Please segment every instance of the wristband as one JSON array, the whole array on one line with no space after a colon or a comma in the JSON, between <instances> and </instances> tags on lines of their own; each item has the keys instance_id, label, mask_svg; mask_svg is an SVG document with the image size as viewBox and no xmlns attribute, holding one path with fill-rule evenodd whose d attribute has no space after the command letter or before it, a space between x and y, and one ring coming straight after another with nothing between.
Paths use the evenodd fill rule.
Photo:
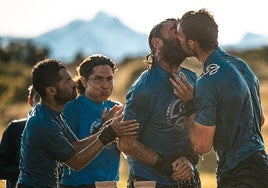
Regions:
<instances>
[{"instance_id":1,"label":"wristband","mask_svg":"<svg viewBox=\"0 0 268 188\"><path fill-rule=\"evenodd\" d=\"M153 167L158 171L168 176L171 176L173 172L172 162L173 163L177 158L177 154L174 155L174 154L168 156L164 156L158 153L158 158L156 163Z\"/></svg>"},{"instance_id":2,"label":"wristband","mask_svg":"<svg viewBox=\"0 0 268 188\"><path fill-rule=\"evenodd\" d=\"M106 127L102 130L100 135L99 136L99 140L105 145L106 145L111 142L114 141L117 136L117 135L111 126L107 126L109 127Z\"/></svg>"},{"instance_id":3,"label":"wristband","mask_svg":"<svg viewBox=\"0 0 268 188\"><path fill-rule=\"evenodd\" d=\"M186 113L186 114L188 117L196 112L195 104L194 103L194 99L191 99L187 101L184 105Z\"/></svg>"}]
</instances>

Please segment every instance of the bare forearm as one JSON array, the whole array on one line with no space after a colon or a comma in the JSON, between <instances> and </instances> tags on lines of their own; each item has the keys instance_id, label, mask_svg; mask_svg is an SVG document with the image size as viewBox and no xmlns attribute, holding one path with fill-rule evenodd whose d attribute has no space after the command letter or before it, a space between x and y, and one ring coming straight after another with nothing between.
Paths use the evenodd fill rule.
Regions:
<instances>
[{"instance_id":1,"label":"bare forearm","mask_svg":"<svg viewBox=\"0 0 268 188\"><path fill-rule=\"evenodd\" d=\"M72 143L74 148L76 152L77 153L78 153L83 150L90 145L95 141L98 139L98 135L101 133L97 133L95 134L90 136L78 141L79 142L76 142Z\"/></svg>"},{"instance_id":2,"label":"bare forearm","mask_svg":"<svg viewBox=\"0 0 268 188\"><path fill-rule=\"evenodd\" d=\"M193 114L189 116L188 119L188 123L189 133L190 139L193 145L194 145L194 141L196 140L194 132L194 122L195 114Z\"/></svg>"},{"instance_id":3,"label":"bare forearm","mask_svg":"<svg viewBox=\"0 0 268 188\"><path fill-rule=\"evenodd\" d=\"M137 160L142 162L148 165L153 166L155 164L156 164L158 157L157 153L151 150L147 147L144 145L141 144L136 147L132 148L132 151L134 151L130 153L130 157L131 156Z\"/></svg>"},{"instance_id":4,"label":"bare forearm","mask_svg":"<svg viewBox=\"0 0 268 188\"><path fill-rule=\"evenodd\" d=\"M158 158L158 154L146 146L136 140L136 138L129 139L131 138L128 137L121 137L119 141L119 149L123 151L126 154L137 160L150 166L152 166L156 164Z\"/></svg>"},{"instance_id":5,"label":"bare forearm","mask_svg":"<svg viewBox=\"0 0 268 188\"><path fill-rule=\"evenodd\" d=\"M189 117L189 134L192 145L192 146L197 153L201 155L203 155L209 152L212 147L213 142L214 138L215 128L216 127L215 125L207 126L200 124L194 121L195 115L196 114L194 114Z\"/></svg>"},{"instance_id":6,"label":"bare forearm","mask_svg":"<svg viewBox=\"0 0 268 188\"><path fill-rule=\"evenodd\" d=\"M93 141L89 139L84 141L83 139L81 146L77 146L80 144L78 143L73 144L76 145L76 152L72 158L67 161L65 161L66 164L75 170L80 170L93 160L103 148L104 146L102 142L101 143L97 136L96 138L95 136L95 140L93 140ZM83 148L82 146L85 146L87 142L88 145L87 146Z\"/></svg>"},{"instance_id":7,"label":"bare forearm","mask_svg":"<svg viewBox=\"0 0 268 188\"><path fill-rule=\"evenodd\" d=\"M188 117L188 118L189 134L192 145L194 149L197 153L201 154L199 150L198 152L198 135L195 134L194 126L194 122L195 114L193 114Z\"/></svg>"}]
</instances>

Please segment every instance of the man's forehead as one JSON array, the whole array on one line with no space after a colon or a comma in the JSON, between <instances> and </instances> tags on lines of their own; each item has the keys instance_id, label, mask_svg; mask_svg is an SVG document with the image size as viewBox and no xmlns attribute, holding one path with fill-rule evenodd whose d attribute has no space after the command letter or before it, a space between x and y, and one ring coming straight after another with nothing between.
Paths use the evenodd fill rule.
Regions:
<instances>
[{"instance_id":1,"label":"man's forehead","mask_svg":"<svg viewBox=\"0 0 268 188\"><path fill-rule=\"evenodd\" d=\"M67 79L71 77L71 73L66 69L64 69L64 68L60 70L59 73L63 79Z\"/></svg>"}]
</instances>

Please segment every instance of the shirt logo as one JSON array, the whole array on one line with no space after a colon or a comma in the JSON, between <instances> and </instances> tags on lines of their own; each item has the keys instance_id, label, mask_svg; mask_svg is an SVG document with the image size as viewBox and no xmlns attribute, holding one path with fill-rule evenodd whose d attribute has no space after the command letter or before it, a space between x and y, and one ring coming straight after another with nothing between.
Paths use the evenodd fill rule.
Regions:
<instances>
[{"instance_id":1,"label":"shirt logo","mask_svg":"<svg viewBox=\"0 0 268 188\"><path fill-rule=\"evenodd\" d=\"M182 102L178 99L174 99L169 105L167 109L167 122L168 126L172 127L173 130L186 130L187 126L188 120L187 116L185 115L184 106Z\"/></svg>"},{"instance_id":2,"label":"shirt logo","mask_svg":"<svg viewBox=\"0 0 268 188\"><path fill-rule=\"evenodd\" d=\"M220 68L220 66L216 64L209 64L211 65L207 66L203 74L206 75L212 75L216 73L217 73Z\"/></svg>"}]
</instances>

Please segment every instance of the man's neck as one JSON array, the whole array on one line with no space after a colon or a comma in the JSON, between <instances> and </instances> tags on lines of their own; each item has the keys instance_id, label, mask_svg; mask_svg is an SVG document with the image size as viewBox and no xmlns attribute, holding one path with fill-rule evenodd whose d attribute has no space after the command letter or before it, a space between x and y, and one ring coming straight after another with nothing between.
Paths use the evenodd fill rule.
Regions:
<instances>
[{"instance_id":1,"label":"man's neck","mask_svg":"<svg viewBox=\"0 0 268 188\"><path fill-rule=\"evenodd\" d=\"M179 70L180 66L178 65L173 65L168 63L164 61L162 61L158 62L159 65L167 71L171 73L177 73Z\"/></svg>"},{"instance_id":2,"label":"man's neck","mask_svg":"<svg viewBox=\"0 0 268 188\"><path fill-rule=\"evenodd\" d=\"M64 107L64 105L57 104L54 100L50 101L52 100L43 100L42 102L48 106L51 110L58 112L62 112Z\"/></svg>"},{"instance_id":3,"label":"man's neck","mask_svg":"<svg viewBox=\"0 0 268 188\"><path fill-rule=\"evenodd\" d=\"M200 48L198 52L197 50L197 57L198 55L197 59L203 64L201 65L204 65L207 58L214 50L215 49L208 50L210 51L205 51L201 49Z\"/></svg>"}]
</instances>

